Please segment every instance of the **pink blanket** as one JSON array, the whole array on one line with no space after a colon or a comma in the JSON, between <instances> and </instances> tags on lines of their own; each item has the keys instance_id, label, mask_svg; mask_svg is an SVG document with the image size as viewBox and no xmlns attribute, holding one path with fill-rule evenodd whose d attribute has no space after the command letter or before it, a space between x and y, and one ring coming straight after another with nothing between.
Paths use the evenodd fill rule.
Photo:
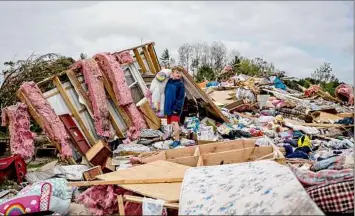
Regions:
<instances>
[{"instance_id":1,"label":"pink blanket","mask_svg":"<svg viewBox=\"0 0 355 216\"><path fill-rule=\"evenodd\" d=\"M38 87L34 82L26 82L21 85L20 90L27 96L34 108L43 120L44 122L44 130L46 134L52 142L56 142L60 143L61 147L61 151L60 153L62 157L72 157L72 150L70 146L70 137L65 128L63 124L50 105L43 96L41 91Z\"/></svg>"},{"instance_id":2,"label":"pink blanket","mask_svg":"<svg viewBox=\"0 0 355 216\"><path fill-rule=\"evenodd\" d=\"M109 116L109 111L108 106L106 100L106 95L103 83L102 76L100 69L98 65L94 59L86 59L78 61L71 66L74 69L80 69L84 76L85 82L88 87L89 95L93 109L94 121L96 131L99 136L107 138L111 137L110 125Z\"/></svg>"},{"instance_id":3,"label":"pink blanket","mask_svg":"<svg viewBox=\"0 0 355 216\"><path fill-rule=\"evenodd\" d=\"M23 103L16 103L18 104L7 107L2 110L2 126L9 126L10 139L10 143L11 153L20 155L23 159L27 160L32 158L34 154L34 139L36 134L30 131L30 116L27 109L27 105Z\"/></svg>"}]
</instances>

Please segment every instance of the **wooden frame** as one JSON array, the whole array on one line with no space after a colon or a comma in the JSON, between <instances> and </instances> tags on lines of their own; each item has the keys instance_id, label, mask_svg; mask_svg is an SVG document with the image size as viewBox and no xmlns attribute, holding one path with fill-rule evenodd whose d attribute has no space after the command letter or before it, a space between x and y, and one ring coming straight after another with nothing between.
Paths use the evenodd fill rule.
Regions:
<instances>
[{"instance_id":1,"label":"wooden frame","mask_svg":"<svg viewBox=\"0 0 355 216\"><path fill-rule=\"evenodd\" d=\"M237 163L260 160L267 159L275 160L277 162L281 164L285 164L285 158L281 152L272 142L270 146L256 147L255 145L256 139L241 139L225 142L213 143L189 147L185 148L162 151L155 155L146 157L143 156L142 161L148 163L158 160L165 160L183 165L195 167L198 166L207 166L225 164Z\"/></svg>"},{"instance_id":2,"label":"wooden frame","mask_svg":"<svg viewBox=\"0 0 355 216\"><path fill-rule=\"evenodd\" d=\"M211 112L215 114L218 118L227 123L229 123L229 119L228 119L223 115L221 111L214 103L208 95L200 88L189 74L185 71L183 71L183 77L185 82L187 81L189 85L191 85L193 86L195 95L197 94L203 100L208 104L208 108L212 111ZM191 90L193 90L192 89L188 89Z\"/></svg>"}]
</instances>

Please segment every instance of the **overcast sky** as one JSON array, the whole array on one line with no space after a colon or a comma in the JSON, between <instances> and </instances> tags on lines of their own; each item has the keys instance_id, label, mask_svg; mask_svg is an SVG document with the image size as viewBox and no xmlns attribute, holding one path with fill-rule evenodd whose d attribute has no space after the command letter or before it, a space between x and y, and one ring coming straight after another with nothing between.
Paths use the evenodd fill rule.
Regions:
<instances>
[{"instance_id":1,"label":"overcast sky","mask_svg":"<svg viewBox=\"0 0 355 216\"><path fill-rule=\"evenodd\" d=\"M27 57L34 51L40 54L53 52L77 58L82 51L90 56L98 52L107 51L116 51L138 45L142 42L155 41L158 54L165 48L169 48L171 52L176 53L179 46L184 43L223 41L229 49L236 48L241 55L253 58L260 57L275 64L277 68L286 71L288 75L300 77L308 76L311 72L325 61L330 62L336 75L341 80L352 84L354 75L353 64L353 2L329 1L319 1L313 2L305 1L289 2L283 1L217 2L84 2L33 2L16 1L12 2L0 2L0 25L1 29L0 40L0 70L4 62L15 58L19 59Z\"/></svg>"}]
</instances>

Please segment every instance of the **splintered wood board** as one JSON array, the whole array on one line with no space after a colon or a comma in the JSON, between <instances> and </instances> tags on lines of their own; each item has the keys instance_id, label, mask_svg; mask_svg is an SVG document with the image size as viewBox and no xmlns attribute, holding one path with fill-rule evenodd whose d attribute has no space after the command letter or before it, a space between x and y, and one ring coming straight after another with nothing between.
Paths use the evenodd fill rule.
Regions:
<instances>
[{"instance_id":1,"label":"splintered wood board","mask_svg":"<svg viewBox=\"0 0 355 216\"><path fill-rule=\"evenodd\" d=\"M97 178L103 180L107 181L140 180L147 180L147 181L155 179L175 179L179 178L183 179L185 171L191 167L187 166L178 164L162 160L158 160L147 164L137 166L130 168L109 173L97 176Z\"/></svg>"},{"instance_id":2,"label":"splintered wood board","mask_svg":"<svg viewBox=\"0 0 355 216\"><path fill-rule=\"evenodd\" d=\"M164 200L169 203L174 203L179 201L180 195L181 183L158 183L156 184L137 184L121 185L119 186L123 188L139 194L145 196L150 197L156 199L160 199Z\"/></svg>"}]
</instances>

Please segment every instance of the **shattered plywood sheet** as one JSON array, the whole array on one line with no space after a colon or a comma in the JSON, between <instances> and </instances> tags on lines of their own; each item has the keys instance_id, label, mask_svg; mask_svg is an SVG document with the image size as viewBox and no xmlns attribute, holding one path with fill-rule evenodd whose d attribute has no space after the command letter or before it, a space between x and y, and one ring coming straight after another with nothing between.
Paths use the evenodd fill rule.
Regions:
<instances>
[{"instance_id":1,"label":"shattered plywood sheet","mask_svg":"<svg viewBox=\"0 0 355 216\"><path fill-rule=\"evenodd\" d=\"M235 92L232 90L227 90L225 91L214 91L209 94L209 95L212 99L214 101L220 104L227 105L233 103L235 100L229 94Z\"/></svg>"},{"instance_id":2,"label":"shattered plywood sheet","mask_svg":"<svg viewBox=\"0 0 355 216\"><path fill-rule=\"evenodd\" d=\"M169 203L172 203L180 201L179 200L180 195L181 183L160 183L156 184L139 184L121 185L119 186L123 188L145 196L151 197L155 199L160 199L164 200Z\"/></svg>"},{"instance_id":3,"label":"shattered plywood sheet","mask_svg":"<svg viewBox=\"0 0 355 216\"><path fill-rule=\"evenodd\" d=\"M109 173L97 176L97 178L103 180L107 181L136 180L143 180L166 179L170 179L183 178L185 171L190 167L166 161L160 160L151 163L137 166L130 168Z\"/></svg>"}]
</instances>

